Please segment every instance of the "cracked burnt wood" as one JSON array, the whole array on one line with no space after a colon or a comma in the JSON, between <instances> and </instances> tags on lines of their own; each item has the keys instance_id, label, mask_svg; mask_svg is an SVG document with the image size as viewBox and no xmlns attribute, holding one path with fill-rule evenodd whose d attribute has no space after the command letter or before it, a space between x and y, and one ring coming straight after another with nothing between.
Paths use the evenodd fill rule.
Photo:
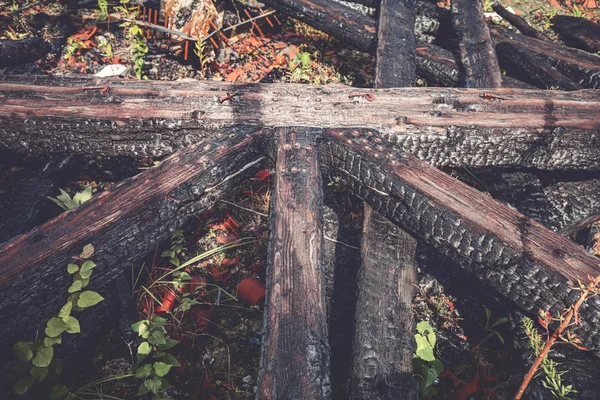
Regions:
<instances>
[{"instance_id":1,"label":"cracked burnt wood","mask_svg":"<svg viewBox=\"0 0 600 400\"><path fill-rule=\"evenodd\" d=\"M3 243L18 235L28 231L39 225L42 212L49 202L47 197L55 195L68 172L67 171L75 166L76 162L75 160L76 156L68 156L66 157L56 157L44 165L41 171L30 181L17 187L17 192L10 200L10 204L6 206L7 213L0 220L0 243Z\"/></svg>"},{"instance_id":2,"label":"cracked burnt wood","mask_svg":"<svg viewBox=\"0 0 600 400\"><path fill-rule=\"evenodd\" d=\"M124 181L97 195L76 209L64 213L26 234L17 237L0 247L0 313L3 323L0 328L3 339L0 350L5 355L12 354L11 346L19 340L31 340L51 316L56 314L65 301L71 278L65 270L71 256L79 254L85 244L92 243L96 250L93 258L97 265L92 276L90 288L97 291L107 299L94 308L92 313L82 313L82 335L69 335L67 346L61 346L59 357L64 360L74 357L81 348L90 348L91 339L110 328L110 321L114 321L118 312L119 297L112 281L119 278L122 272L154 250L159 242L167 239L190 218L211 208L221 195L228 194L244 177L243 171L255 172L264 156L263 136L260 130L251 127L242 129L230 129L224 137L182 150L161 162L158 166ZM0 387L11 390L10 375L3 374Z\"/></svg>"},{"instance_id":3,"label":"cracked burnt wood","mask_svg":"<svg viewBox=\"0 0 600 400\"><path fill-rule=\"evenodd\" d=\"M324 0L269 0L266 2L281 12L308 24L328 34L348 43L365 52L375 53L377 46L376 21L347 6ZM417 69L419 74L427 78L430 83L436 83L445 86L456 86L459 72L453 54L438 46L423 42L417 42ZM524 87L526 84L513 78L502 76L506 87ZM422 7L425 20L433 23L427 24L422 22L415 26L439 25L432 17L427 7ZM416 33L418 38L427 35L426 27ZM420 21L419 14L416 21Z\"/></svg>"},{"instance_id":4,"label":"cracked burnt wood","mask_svg":"<svg viewBox=\"0 0 600 400\"><path fill-rule=\"evenodd\" d=\"M418 386L412 372L412 360L415 347L413 337L412 298L415 270L415 259L416 241L405 231L391 223L365 203L361 249L361 266L358 273L354 336L352 351L353 355L349 381L349 398L353 400L370 399L418 399ZM377 58L375 81L375 88L414 86L416 78L415 43L414 25L415 21L413 0L382 0L379 11Z\"/></svg>"},{"instance_id":5,"label":"cracked burnt wood","mask_svg":"<svg viewBox=\"0 0 600 400\"><path fill-rule=\"evenodd\" d=\"M429 245L459 263L486 284L498 291L520 308L529 313L536 313L539 308L559 313L576 300L578 292L570 288L570 281L587 280L588 275L597 276L600 272L597 259L591 256L581 247L478 191L462 183L386 142L375 131L331 129L324 132L325 143L320 148L322 164L332 176L370 204L373 208ZM600 299L592 298L581 310L581 326L576 330L586 346L596 355L600 355L600 332L596 329L600 318Z\"/></svg>"},{"instance_id":6,"label":"cracked burnt wood","mask_svg":"<svg viewBox=\"0 0 600 400\"><path fill-rule=\"evenodd\" d=\"M480 1L466 0L452 0L452 18L454 27L459 39L459 49L461 61L466 77L465 79L466 87L487 88L496 88L501 87L501 76L500 69L494 48L487 25L483 13L483 6Z\"/></svg>"},{"instance_id":7,"label":"cracked burnt wood","mask_svg":"<svg viewBox=\"0 0 600 400\"><path fill-rule=\"evenodd\" d=\"M552 24L551 28L559 35L560 39L571 46L584 50L591 53L596 53L600 51L600 25L584 18L580 18L571 16L559 15L552 18Z\"/></svg>"},{"instance_id":8,"label":"cracked burnt wood","mask_svg":"<svg viewBox=\"0 0 600 400\"><path fill-rule=\"evenodd\" d=\"M599 125L600 93L593 91L570 92L511 89L482 90L442 88L400 88L363 90L339 85L321 86L282 84L235 84L211 82L147 82L89 79L54 79L46 77L12 77L0 77L0 148L11 152L45 156L56 153L84 153L96 155L156 156L169 154L178 149L212 136L222 128L236 124L264 126L369 127L377 128L386 138L435 166L447 165L461 167L507 166L546 169L600 169ZM83 90L84 86L105 85L110 86L110 91ZM366 92L374 94L372 101L350 95ZM227 92L237 93L230 101L218 102Z\"/></svg>"},{"instance_id":9,"label":"cracked burnt wood","mask_svg":"<svg viewBox=\"0 0 600 400\"><path fill-rule=\"evenodd\" d=\"M258 399L327 399L331 397L331 384L329 376L329 362L330 352L327 337L327 323L323 264L322 187L316 144L319 129L285 127L275 129L272 150L276 162L270 221L270 242L268 256L267 285L263 335L258 382Z\"/></svg>"},{"instance_id":10,"label":"cracked burnt wood","mask_svg":"<svg viewBox=\"0 0 600 400\"><path fill-rule=\"evenodd\" d=\"M515 71L510 71L511 75L523 79L530 73L530 69L536 70L534 65L541 62L554 68L561 74L581 87L593 89L600 87L600 57L581 50L569 48L561 45L517 34L499 26L494 26L490 28L490 33L496 44L496 51L502 61L500 65L508 70L517 68L521 70L520 75L515 75ZM511 56L515 61L515 66L511 69ZM549 70L548 80L552 80L552 76Z\"/></svg>"},{"instance_id":11,"label":"cracked burnt wood","mask_svg":"<svg viewBox=\"0 0 600 400\"><path fill-rule=\"evenodd\" d=\"M22 64L37 60L49 53L52 48L52 45L40 38L34 37L17 40L0 40L0 68Z\"/></svg>"}]
</instances>

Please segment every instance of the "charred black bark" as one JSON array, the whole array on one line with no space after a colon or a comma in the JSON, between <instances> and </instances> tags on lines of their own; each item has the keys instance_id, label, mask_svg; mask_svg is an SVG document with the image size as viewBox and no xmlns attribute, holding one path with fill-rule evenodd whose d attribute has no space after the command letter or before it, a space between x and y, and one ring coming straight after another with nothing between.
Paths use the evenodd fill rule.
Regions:
<instances>
[{"instance_id":1,"label":"charred black bark","mask_svg":"<svg viewBox=\"0 0 600 400\"><path fill-rule=\"evenodd\" d=\"M551 41L544 33L539 31L533 27L528 23L521 17L508 11L508 10L498 3L492 5L493 10L501 17L508 22L513 26L519 30L523 35L546 41Z\"/></svg>"},{"instance_id":2,"label":"charred black bark","mask_svg":"<svg viewBox=\"0 0 600 400\"><path fill-rule=\"evenodd\" d=\"M34 37L27 38L18 40L0 40L0 68L22 64L34 61L39 59L48 53L53 47L47 42L40 38Z\"/></svg>"},{"instance_id":3,"label":"charred black bark","mask_svg":"<svg viewBox=\"0 0 600 400\"><path fill-rule=\"evenodd\" d=\"M588 19L562 15L557 15L552 20L552 29L557 32L561 40L562 40L569 45L592 53L596 53L600 51L600 25L589 20Z\"/></svg>"}]
</instances>

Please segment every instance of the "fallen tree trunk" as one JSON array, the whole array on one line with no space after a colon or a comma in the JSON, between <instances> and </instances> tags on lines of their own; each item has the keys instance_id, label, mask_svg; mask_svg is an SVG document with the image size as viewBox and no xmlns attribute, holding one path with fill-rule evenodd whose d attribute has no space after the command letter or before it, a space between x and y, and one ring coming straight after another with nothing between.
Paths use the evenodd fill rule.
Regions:
<instances>
[{"instance_id":1,"label":"fallen tree trunk","mask_svg":"<svg viewBox=\"0 0 600 400\"><path fill-rule=\"evenodd\" d=\"M28 63L39 59L49 53L52 48L51 44L40 38L34 37L17 40L0 40L0 68Z\"/></svg>"},{"instance_id":2,"label":"fallen tree trunk","mask_svg":"<svg viewBox=\"0 0 600 400\"><path fill-rule=\"evenodd\" d=\"M222 128L234 124L249 124L261 126L376 127L387 139L436 166L445 165L474 167L493 166L509 166L548 169L599 169L600 151L597 145L600 101L600 94L592 91L571 93L552 91L528 91L517 89L477 90L435 88L415 88L368 90L375 97L370 101L350 95L365 93L349 87L276 84L238 84L195 82L137 82L116 80L56 79L42 77L0 78L0 147L12 152L44 156L55 153L83 153L99 155L164 155L215 134ZM106 84L110 91L83 89ZM236 94L231 100L219 102L228 92Z\"/></svg>"},{"instance_id":3,"label":"fallen tree trunk","mask_svg":"<svg viewBox=\"0 0 600 400\"><path fill-rule=\"evenodd\" d=\"M276 162L275 177L271 208L269 257L263 336L258 383L258 399L327 399L331 397L331 384L329 376L329 346L327 338L327 325L323 263L322 188L316 143L318 130L303 128L280 128L275 131L273 145Z\"/></svg>"},{"instance_id":4,"label":"fallen tree trunk","mask_svg":"<svg viewBox=\"0 0 600 400\"><path fill-rule=\"evenodd\" d=\"M520 31L523 35L546 41L551 41L544 33L539 31L526 22L525 19L509 11L498 3L492 4L492 9L501 17L509 23Z\"/></svg>"},{"instance_id":5,"label":"fallen tree trunk","mask_svg":"<svg viewBox=\"0 0 600 400\"><path fill-rule=\"evenodd\" d=\"M230 129L225 137L204 143L201 147L189 147L166 159L157 167L125 181L94 197L76 209L66 212L28 233L18 237L0 247L0 313L4 322L0 328L3 339L0 349L8 358L12 352L11 348L18 340L32 340L50 317L57 314L67 297L70 277L66 270L70 257L79 253L85 244L92 243L96 250L93 258L97 265L90 287L108 299L85 320L80 321L83 334L67 339L73 343L80 343L101 330L109 329L108 318L116 318L117 312L105 309L116 302L113 281L122 277L121 273L153 250L159 242L166 239L188 219L211 208L220 195L227 193L242 179L244 169L250 169L264 158L261 131L255 128ZM61 348L62 357L67 358L77 354L68 343ZM10 375L3 375L0 387L11 388Z\"/></svg>"},{"instance_id":6,"label":"fallen tree trunk","mask_svg":"<svg viewBox=\"0 0 600 400\"><path fill-rule=\"evenodd\" d=\"M494 88L501 87L501 76L500 69L490 35L483 13L483 6L481 2L469 0L453 0L452 5L453 23L456 31L459 37L459 49L461 57L461 61L466 74L466 87L481 88Z\"/></svg>"},{"instance_id":7,"label":"fallen tree trunk","mask_svg":"<svg viewBox=\"0 0 600 400\"><path fill-rule=\"evenodd\" d=\"M552 30L558 33L560 39L569 45L591 53L596 53L600 51L600 25L584 18L580 18L562 15L557 15L552 20Z\"/></svg>"},{"instance_id":8,"label":"fallen tree trunk","mask_svg":"<svg viewBox=\"0 0 600 400\"><path fill-rule=\"evenodd\" d=\"M584 249L526 217L468 186L384 142L376 133L363 130L326 130L324 135L327 140L321 149L321 159L328 172L383 215L400 225L429 245L460 263L486 284L498 291L527 312L534 313L541 309L559 313L575 301L578 292L570 288L570 282L587 281L587 277L600 275L597 259L587 254ZM600 300L592 298L581 311L581 325L578 329L578 335L595 354L600 354L600 335L596 328L600 318Z\"/></svg>"},{"instance_id":9,"label":"fallen tree trunk","mask_svg":"<svg viewBox=\"0 0 600 400\"><path fill-rule=\"evenodd\" d=\"M412 296L416 265L415 260L416 241L410 234L386 220L365 203L361 250L361 265L358 274L352 366L350 371L349 396L351 400L374 399L418 399L419 389L412 371L412 360L415 349L412 310ZM412 0L382 0L380 7L375 88L414 86L416 78L414 18L414 4Z\"/></svg>"}]
</instances>

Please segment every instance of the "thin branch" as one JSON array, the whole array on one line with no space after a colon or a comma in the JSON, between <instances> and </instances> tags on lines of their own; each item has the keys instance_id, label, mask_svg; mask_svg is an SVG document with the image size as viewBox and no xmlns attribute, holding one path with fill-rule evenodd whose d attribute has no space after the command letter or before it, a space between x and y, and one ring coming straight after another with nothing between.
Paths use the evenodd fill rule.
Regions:
<instances>
[{"instance_id":1,"label":"thin branch","mask_svg":"<svg viewBox=\"0 0 600 400\"><path fill-rule=\"evenodd\" d=\"M259 212L239 205L235 203L224 200L221 199L220 202L227 204L252 213L256 214L263 217L268 217L268 215L264 213Z\"/></svg>"}]
</instances>

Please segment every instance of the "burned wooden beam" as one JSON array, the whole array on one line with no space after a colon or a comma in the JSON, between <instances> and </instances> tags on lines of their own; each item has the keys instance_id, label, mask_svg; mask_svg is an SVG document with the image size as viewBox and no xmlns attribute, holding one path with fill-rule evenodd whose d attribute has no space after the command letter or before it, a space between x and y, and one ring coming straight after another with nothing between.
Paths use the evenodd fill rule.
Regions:
<instances>
[{"instance_id":1,"label":"burned wooden beam","mask_svg":"<svg viewBox=\"0 0 600 400\"><path fill-rule=\"evenodd\" d=\"M361 265L358 276L352 363L349 382L349 398L353 400L394 398L417 399L419 390L412 372L412 359L415 349L412 310L412 298L415 270L415 259L416 241L407 232L392 224L372 209L370 205L365 203L361 250ZM381 0L379 15L377 56L375 88L414 86L416 78L414 15L414 4L412 0Z\"/></svg>"},{"instance_id":2,"label":"burned wooden beam","mask_svg":"<svg viewBox=\"0 0 600 400\"><path fill-rule=\"evenodd\" d=\"M500 69L494 48L487 25L483 13L483 6L480 1L464 0L453 0L452 5L453 23L460 40L459 47L462 65L465 71L466 77L466 87L489 88L494 88L501 87L501 76Z\"/></svg>"},{"instance_id":3,"label":"burned wooden beam","mask_svg":"<svg viewBox=\"0 0 600 400\"><path fill-rule=\"evenodd\" d=\"M589 20L588 19L562 15L556 15L552 20L552 29L558 34L560 39L569 45L591 53L596 53L600 51L600 25Z\"/></svg>"},{"instance_id":4,"label":"burned wooden beam","mask_svg":"<svg viewBox=\"0 0 600 400\"><path fill-rule=\"evenodd\" d=\"M269 258L267 276L267 290L264 319L263 340L258 381L258 399L326 399L331 397L331 383L329 377L329 352L322 253L323 242L322 219L322 186L316 146L319 130L304 128L277 128L273 140L274 153L276 160L275 177L271 208Z\"/></svg>"},{"instance_id":5,"label":"burned wooden beam","mask_svg":"<svg viewBox=\"0 0 600 400\"><path fill-rule=\"evenodd\" d=\"M555 233L484 194L460 182L384 141L376 132L365 130L326 130L324 135L327 140L321 147L321 159L328 172L383 215L398 224L429 245L458 262L487 285L505 296L528 313L536 313L539 308L559 313L576 300L578 292L570 287L573 282L600 274L597 259L591 256L581 247ZM595 354L600 354L600 332L596 329L600 318L600 300L592 298L581 311L581 324L577 333Z\"/></svg>"},{"instance_id":6,"label":"burned wooden beam","mask_svg":"<svg viewBox=\"0 0 600 400\"><path fill-rule=\"evenodd\" d=\"M500 58L507 59L511 57L516 58L523 55L534 56L534 63L541 59L548 65L553 67L566 77L582 87L591 89L600 87L600 57L580 50L570 48L554 43L536 39L511 32L504 28L498 26L490 27L490 32L492 37L496 43L496 50ZM527 74L527 70L523 71Z\"/></svg>"},{"instance_id":7,"label":"burned wooden beam","mask_svg":"<svg viewBox=\"0 0 600 400\"><path fill-rule=\"evenodd\" d=\"M51 44L40 38L34 37L31 37L18 40L0 40L0 68L28 63L39 59L49 53L52 48Z\"/></svg>"},{"instance_id":8,"label":"burned wooden beam","mask_svg":"<svg viewBox=\"0 0 600 400\"><path fill-rule=\"evenodd\" d=\"M500 4L495 2L492 6L492 9L501 17L509 23L520 31L523 35L546 41L551 41L543 32L539 31L533 27L523 18L509 11Z\"/></svg>"},{"instance_id":9,"label":"burned wooden beam","mask_svg":"<svg viewBox=\"0 0 600 400\"><path fill-rule=\"evenodd\" d=\"M71 256L78 255L85 244L91 243L95 248L94 260L97 264L90 285L108 300L81 321L83 335L72 335L68 340L79 344L88 337L110 328L109 320L116 318L117 312L113 309L120 301L115 298L113 280L122 277L121 273L130 269L132 265L154 250L158 243L168 238L190 218L211 208L221 195L229 193L244 177L244 171L251 173L260 167L264 149L262 131L256 128L230 129L227 135L183 150L162 161L160 165L114 186L73 210L64 213L24 235L19 236L0 247L0 314L4 322L0 328L3 339L0 349L7 357L12 353L11 348L18 340L33 340L38 329L43 329L47 320L58 312L64 303L71 279L65 268ZM79 353L66 343L61 357L67 358Z\"/></svg>"},{"instance_id":10,"label":"burned wooden beam","mask_svg":"<svg viewBox=\"0 0 600 400\"><path fill-rule=\"evenodd\" d=\"M0 78L0 147L11 152L43 155L69 153L153 156L165 155L206 138L233 124L264 126L375 127L389 140L434 165L478 167L489 166L509 166L548 169L599 169L600 149L597 145L600 101L600 94L590 91L568 93L556 91L530 91L517 89L477 90L441 88L404 88L363 90L339 85L319 86L281 84L236 84L209 82L146 82L86 79L53 79L45 77ZM228 93L236 93L229 101L218 102ZM85 90L85 87L109 87L104 94L101 89Z\"/></svg>"}]
</instances>

